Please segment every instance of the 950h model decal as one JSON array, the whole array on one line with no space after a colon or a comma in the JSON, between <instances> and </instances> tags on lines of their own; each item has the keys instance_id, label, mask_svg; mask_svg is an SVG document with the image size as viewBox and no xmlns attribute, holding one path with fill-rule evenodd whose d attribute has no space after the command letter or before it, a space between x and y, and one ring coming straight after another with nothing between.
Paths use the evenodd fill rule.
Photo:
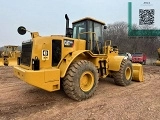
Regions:
<instances>
[{"instance_id":1,"label":"950h model decal","mask_svg":"<svg viewBox=\"0 0 160 120\"><path fill-rule=\"evenodd\" d=\"M74 40L66 40L65 38L64 43L64 47L73 47L74 43Z\"/></svg>"}]
</instances>

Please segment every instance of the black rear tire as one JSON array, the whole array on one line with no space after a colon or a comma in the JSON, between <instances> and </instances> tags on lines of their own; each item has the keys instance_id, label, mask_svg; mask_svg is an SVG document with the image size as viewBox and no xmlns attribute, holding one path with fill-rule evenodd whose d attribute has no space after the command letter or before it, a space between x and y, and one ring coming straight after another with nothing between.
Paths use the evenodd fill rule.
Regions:
<instances>
[{"instance_id":1,"label":"black rear tire","mask_svg":"<svg viewBox=\"0 0 160 120\"><path fill-rule=\"evenodd\" d=\"M81 60L71 64L67 71L66 75L63 80L63 87L66 94L71 98L75 100L80 101L90 98L94 93L98 85L98 79L99 79L98 75L98 71L94 64L92 62L84 60Z\"/></svg>"}]
</instances>

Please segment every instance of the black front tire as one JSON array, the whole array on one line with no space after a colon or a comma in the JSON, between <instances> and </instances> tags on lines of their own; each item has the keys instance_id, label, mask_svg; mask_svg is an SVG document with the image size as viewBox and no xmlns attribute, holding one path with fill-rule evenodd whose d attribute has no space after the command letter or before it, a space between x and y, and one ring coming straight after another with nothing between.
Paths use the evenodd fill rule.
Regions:
<instances>
[{"instance_id":1,"label":"black front tire","mask_svg":"<svg viewBox=\"0 0 160 120\"><path fill-rule=\"evenodd\" d=\"M120 66L120 70L115 72L114 70L113 75L115 84L122 86L126 86L130 84L132 80L133 71L132 67L132 63L128 60L125 60L123 59Z\"/></svg>"}]
</instances>

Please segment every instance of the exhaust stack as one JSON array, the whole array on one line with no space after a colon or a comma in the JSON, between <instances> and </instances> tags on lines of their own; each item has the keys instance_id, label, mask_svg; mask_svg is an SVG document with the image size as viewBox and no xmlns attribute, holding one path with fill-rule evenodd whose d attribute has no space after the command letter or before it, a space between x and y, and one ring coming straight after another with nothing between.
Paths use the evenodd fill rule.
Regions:
<instances>
[{"instance_id":1,"label":"exhaust stack","mask_svg":"<svg viewBox=\"0 0 160 120\"><path fill-rule=\"evenodd\" d=\"M71 28L69 28L69 18L67 14L65 14L66 24L66 35L64 36L69 37L71 38L73 33L73 29Z\"/></svg>"}]
</instances>

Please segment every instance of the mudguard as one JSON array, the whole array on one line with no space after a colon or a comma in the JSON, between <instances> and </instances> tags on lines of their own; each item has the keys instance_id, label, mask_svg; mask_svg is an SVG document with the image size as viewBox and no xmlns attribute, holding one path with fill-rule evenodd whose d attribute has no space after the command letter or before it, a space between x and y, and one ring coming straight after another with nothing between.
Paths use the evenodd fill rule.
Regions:
<instances>
[{"instance_id":1,"label":"mudguard","mask_svg":"<svg viewBox=\"0 0 160 120\"><path fill-rule=\"evenodd\" d=\"M117 71L121 70L120 69L120 67L121 63L125 56L110 56L109 59L109 64L108 62L109 66L108 70Z\"/></svg>"},{"instance_id":2,"label":"mudguard","mask_svg":"<svg viewBox=\"0 0 160 120\"><path fill-rule=\"evenodd\" d=\"M70 65L77 57L83 53L88 52L88 50L79 50L68 54L59 62L58 67L60 70L60 76L62 79L65 75L67 70ZM83 57L83 60L84 58L86 56L81 56L81 59Z\"/></svg>"}]
</instances>

